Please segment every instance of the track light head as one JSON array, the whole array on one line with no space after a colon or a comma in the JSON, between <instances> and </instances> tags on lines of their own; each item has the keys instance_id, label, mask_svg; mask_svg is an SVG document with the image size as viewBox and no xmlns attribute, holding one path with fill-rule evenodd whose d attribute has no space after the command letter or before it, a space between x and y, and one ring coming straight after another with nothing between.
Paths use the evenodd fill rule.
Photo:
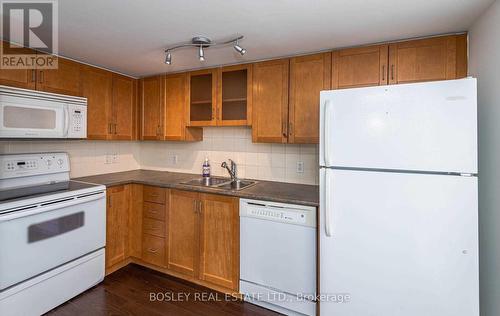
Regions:
<instances>
[{"instance_id":1,"label":"track light head","mask_svg":"<svg viewBox=\"0 0 500 316\"><path fill-rule=\"evenodd\" d=\"M170 65L171 65L172 61L172 57L170 52L166 52L165 64Z\"/></svg>"},{"instance_id":2,"label":"track light head","mask_svg":"<svg viewBox=\"0 0 500 316\"><path fill-rule=\"evenodd\" d=\"M199 58L200 62L201 62L205 61L204 52L203 46L201 45L200 44L199 51Z\"/></svg>"},{"instance_id":3,"label":"track light head","mask_svg":"<svg viewBox=\"0 0 500 316\"><path fill-rule=\"evenodd\" d=\"M246 49L245 49L238 45L238 44L237 42L234 46L234 48L239 54L243 56L246 52Z\"/></svg>"}]
</instances>

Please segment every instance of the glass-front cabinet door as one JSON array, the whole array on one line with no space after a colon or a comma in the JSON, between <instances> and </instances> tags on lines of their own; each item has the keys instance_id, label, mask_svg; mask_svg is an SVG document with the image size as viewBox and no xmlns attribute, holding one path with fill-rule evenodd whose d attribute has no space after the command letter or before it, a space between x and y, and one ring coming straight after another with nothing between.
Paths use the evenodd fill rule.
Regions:
<instances>
[{"instance_id":1,"label":"glass-front cabinet door","mask_svg":"<svg viewBox=\"0 0 500 316\"><path fill-rule=\"evenodd\" d=\"M252 82L252 64L242 65L219 68L218 72L219 82L217 104L217 117L218 125L233 126L246 125L251 126Z\"/></svg>"},{"instance_id":2,"label":"glass-front cabinet door","mask_svg":"<svg viewBox=\"0 0 500 316\"><path fill-rule=\"evenodd\" d=\"M189 75L189 108L190 126L211 126L216 125L216 113L217 109L216 105L217 101L217 73L216 69L212 69L203 71L191 72Z\"/></svg>"}]
</instances>

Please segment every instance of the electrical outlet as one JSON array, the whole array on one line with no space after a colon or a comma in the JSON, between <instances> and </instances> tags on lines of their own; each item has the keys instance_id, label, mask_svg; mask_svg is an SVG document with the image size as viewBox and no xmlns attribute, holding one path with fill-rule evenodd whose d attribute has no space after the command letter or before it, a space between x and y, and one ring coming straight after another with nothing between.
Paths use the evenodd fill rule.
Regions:
<instances>
[{"instance_id":1,"label":"electrical outlet","mask_svg":"<svg viewBox=\"0 0 500 316\"><path fill-rule=\"evenodd\" d=\"M171 154L169 157L169 161L171 165L176 165L178 162L178 155L176 154Z\"/></svg>"},{"instance_id":2,"label":"electrical outlet","mask_svg":"<svg viewBox=\"0 0 500 316\"><path fill-rule=\"evenodd\" d=\"M112 155L108 154L106 154L105 157L105 164L109 164L113 163L113 159Z\"/></svg>"},{"instance_id":3,"label":"electrical outlet","mask_svg":"<svg viewBox=\"0 0 500 316\"><path fill-rule=\"evenodd\" d=\"M112 163L118 163L118 155L117 153L113 153L112 158Z\"/></svg>"},{"instance_id":4,"label":"electrical outlet","mask_svg":"<svg viewBox=\"0 0 500 316\"><path fill-rule=\"evenodd\" d=\"M296 164L296 173L304 173L304 162L300 161L299 160Z\"/></svg>"}]
</instances>

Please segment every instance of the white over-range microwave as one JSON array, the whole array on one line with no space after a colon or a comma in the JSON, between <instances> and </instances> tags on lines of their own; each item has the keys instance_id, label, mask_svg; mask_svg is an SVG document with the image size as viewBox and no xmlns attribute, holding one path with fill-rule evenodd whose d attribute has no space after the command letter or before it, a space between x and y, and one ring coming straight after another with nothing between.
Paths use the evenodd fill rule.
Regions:
<instances>
[{"instance_id":1,"label":"white over-range microwave","mask_svg":"<svg viewBox=\"0 0 500 316\"><path fill-rule=\"evenodd\" d=\"M87 138L87 99L85 98L37 91L4 86L0 85L0 138Z\"/></svg>"}]
</instances>

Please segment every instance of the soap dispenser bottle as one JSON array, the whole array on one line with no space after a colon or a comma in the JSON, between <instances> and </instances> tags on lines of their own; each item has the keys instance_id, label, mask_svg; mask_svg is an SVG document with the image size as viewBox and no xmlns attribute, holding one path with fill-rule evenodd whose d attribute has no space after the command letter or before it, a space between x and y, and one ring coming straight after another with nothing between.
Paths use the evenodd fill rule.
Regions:
<instances>
[{"instance_id":1,"label":"soap dispenser bottle","mask_svg":"<svg viewBox=\"0 0 500 316\"><path fill-rule=\"evenodd\" d=\"M202 174L204 178L209 178L210 176L211 170L209 161L208 157L206 157L202 167Z\"/></svg>"}]
</instances>

